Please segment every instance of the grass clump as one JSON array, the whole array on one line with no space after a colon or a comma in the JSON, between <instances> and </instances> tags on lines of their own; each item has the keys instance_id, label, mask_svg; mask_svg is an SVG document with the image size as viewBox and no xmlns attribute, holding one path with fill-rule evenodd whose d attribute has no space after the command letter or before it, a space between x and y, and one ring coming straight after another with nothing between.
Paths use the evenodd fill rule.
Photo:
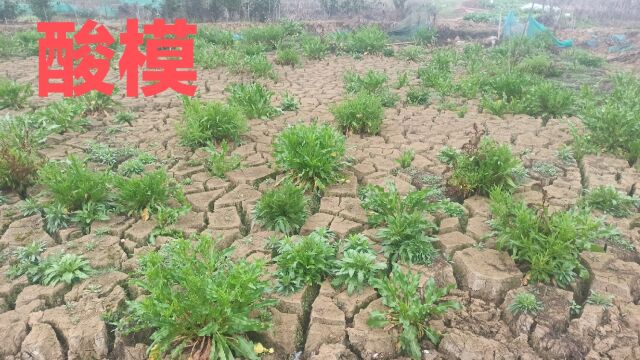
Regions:
<instances>
[{"instance_id":1,"label":"grass clump","mask_svg":"<svg viewBox=\"0 0 640 360\"><path fill-rule=\"evenodd\" d=\"M183 122L179 124L177 130L183 144L193 148L205 146L212 141L230 140L235 142L247 129L247 121L241 109L236 106L228 105L218 102L210 102L206 103L194 98L183 97Z\"/></svg>"},{"instance_id":2,"label":"grass clump","mask_svg":"<svg viewBox=\"0 0 640 360\"><path fill-rule=\"evenodd\" d=\"M41 138L29 128L24 119L6 117L0 120L0 151L0 189L9 189L17 191L19 194L24 195L28 187L36 182L38 170L44 162L44 158L38 151Z\"/></svg>"},{"instance_id":3,"label":"grass clump","mask_svg":"<svg viewBox=\"0 0 640 360\"><path fill-rule=\"evenodd\" d=\"M180 238L166 244L161 250L147 254L141 259L137 277L133 282L144 290L147 295L129 303L128 311L118 327L126 333L153 330L151 347L154 354L176 357L189 353L195 358L205 358L218 360L239 358L256 359L254 345L247 337L247 333L267 330L271 326L266 315L268 309L276 303L272 300L265 300L269 284L262 279L264 262L232 261L230 255L233 249L219 250L214 240L207 236L200 236L193 241Z\"/></svg>"},{"instance_id":4,"label":"grass clump","mask_svg":"<svg viewBox=\"0 0 640 360\"><path fill-rule=\"evenodd\" d=\"M228 101L232 106L236 106L241 109L245 116L249 119L268 119L278 114L279 113L277 109L271 105L271 98L274 94L260 83L251 83L249 84L234 84L226 88L225 91L229 93Z\"/></svg>"},{"instance_id":5,"label":"grass clump","mask_svg":"<svg viewBox=\"0 0 640 360\"><path fill-rule=\"evenodd\" d=\"M607 152L622 156L627 159L630 164L634 164L640 156L640 127L636 124L640 123L640 79L633 75L623 75L613 77L613 90L609 95L601 99L596 97L587 101L581 112L580 116L586 128L589 132L588 136L591 143Z\"/></svg>"},{"instance_id":6,"label":"grass clump","mask_svg":"<svg viewBox=\"0 0 640 360\"><path fill-rule=\"evenodd\" d=\"M428 88L421 86L413 86L408 89L406 96L407 98L407 103L411 105L428 105L430 101L430 93Z\"/></svg>"},{"instance_id":7,"label":"grass clump","mask_svg":"<svg viewBox=\"0 0 640 360\"><path fill-rule=\"evenodd\" d=\"M516 262L526 265L531 282L554 283L561 287L565 287L572 283L577 277L583 278L588 276L588 272L579 260L579 254L583 251L590 251L595 241L611 235L610 229L603 224L601 220L595 219L586 211L579 209L574 209L567 211L558 211L551 214L544 208L538 211L529 207L522 201L514 200L511 195L500 189L496 188L490 192L491 204L491 209L493 216L492 224L498 235L497 245L499 249L508 251Z\"/></svg>"},{"instance_id":8,"label":"grass clump","mask_svg":"<svg viewBox=\"0 0 640 360\"><path fill-rule=\"evenodd\" d=\"M539 301L535 295L529 292L519 292L508 307L509 311L514 315L525 314L532 315L536 315L543 309L543 305L541 301Z\"/></svg>"},{"instance_id":9,"label":"grass clump","mask_svg":"<svg viewBox=\"0 0 640 360\"><path fill-rule=\"evenodd\" d=\"M345 287L349 295L357 292L361 292L364 287L372 282L381 272L387 268L386 264L378 262L375 253L371 251L346 250L343 255L336 263L336 268L333 275L332 285L337 288Z\"/></svg>"},{"instance_id":10,"label":"grass clump","mask_svg":"<svg viewBox=\"0 0 640 360\"><path fill-rule=\"evenodd\" d=\"M600 305L603 309L607 309L613 305L613 302L614 296L610 294L591 291L590 295L589 296L586 301L587 304L596 305Z\"/></svg>"},{"instance_id":11,"label":"grass clump","mask_svg":"<svg viewBox=\"0 0 640 360\"><path fill-rule=\"evenodd\" d=\"M15 109L20 109L25 107L29 97L33 95L33 91L30 84L21 85L15 82L5 78L0 78L0 110L8 108Z\"/></svg>"},{"instance_id":12,"label":"grass clump","mask_svg":"<svg viewBox=\"0 0 640 360\"><path fill-rule=\"evenodd\" d=\"M517 183L526 173L519 159L513 155L509 146L505 144L501 145L486 137L476 139L465 145L461 151L449 148L445 148L439 155L439 159L450 166L450 173L446 184L452 192L464 198L474 194L488 194L493 187L498 186L511 190L517 188Z\"/></svg>"},{"instance_id":13,"label":"grass clump","mask_svg":"<svg viewBox=\"0 0 640 360\"><path fill-rule=\"evenodd\" d=\"M424 26L420 26L422 27L417 28L414 37L414 41L419 45L431 45L436 41L437 37L437 30L434 28Z\"/></svg>"},{"instance_id":14,"label":"grass clump","mask_svg":"<svg viewBox=\"0 0 640 360\"><path fill-rule=\"evenodd\" d=\"M423 58L425 54L423 48L419 46L407 46L399 50L397 54L400 59L407 61L414 62L418 62Z\"/></svg>"},{"instance_id":15,"label":"grass clump","mask_svg":"<svg viewBox=\"0 0 640 360\"><path fill-rule=\"evenodd\" d=\"M295 48L288 46L290 47L282 47L277 50L276 53L275 63L281 65L286 65L294 67L300 64L301 60L300 61L300 56Z\"/></svg>"},{"instance_id":16,"label":"grass clump","mask_svg":"<svg viewBox=\"0 0 640 360\"><path fill-rule=\"evenodd\" d=\"M304 191L290 181L285 181L275 188L268 191L263 194L255 206L253 214L255 221L269 230L279 231L288 235L293 234L297 234L307 218L307 200L304 195Z\"/></svg>"},{"instance_id":17,"label":"grass clump","mask_svg":"<svg viewBox=\"0 0 640 360\"><path fill-rule=\"evenodd\" d=\"M564 116L569 116L574 114L574 97L572 92L558 84L553 83L549 81L544 81L532 87L528 92L525 98L525 112L529 115L542 118L545 124L550 118L560 118Z\"/></svg>"},{"instance_id":18,"label":"grass clump","mask_svg":"<svg viewBox=\"0 0 640 360\"><path fill-rule=\"evenodd\" d=\"M365 26L352 31L348 36L345 47L346 51L350 53L361 54L377 54L382 53L388 41L388 35L377 26Z\"/></svg>"},{"instance_id":19,"label":"grass clump","mask_svg":"<svg viewBox=\"0 0 640 360\"><path fill-rule=\"evenodd\" d=\"M210 155L207 159L205 165L210 174L220 178L224 178L227 172L240 168L242 159L240 155L236 154L229 155L229 147L226 141L222 141L219 150L212 146L206 148Z\"/></svg>"},{"instance_id":20,"label":"grass clump","mask_svg":"<svg viewBox=\"0 0 640 360\"><path fill-rule=\"evenodd\" d=\"M263 78L275 79L277 76L273 69L273 65L267 59L266 55L262 54L255 55L247 56L244 59L240 60L237 68L236 69L242 72L247 72L251 74L256 77Z\"/></svg>"},{"instance_id":21,"label":"grass clump","mask_svg":"<svg viewBox=\"0 0 640 360\"><path fill-rule=\"evenodd\" d=\"M283 293L292 293L301 289L306 285L314 286L320 284L326 277L330 275L334 266L336 254L335 248L330 243L332 238L326 229L318 229L309 235L297 240L288 237L281 240L277 247L278 255L274 260L277 265L275 276L277 280L276 290Z\"/></svg>"},{"instance_id":22,"label":"grass clump","mask_svg":"<svg viewBox=\"0 0 640 360\"><path fill-rule=\"evenodd\" d=\"M310 36L306 36L301 39L301 47L304 54L307 58L315 60L320 60L325 58L329 50L328 44L326 44L324 40L318 37Z\"/></svg>"},{"instance_id":23,"label":"grass clump","mask_svg":"<svg viewBox=\"0 0 640 360\"><path fill-rule=\"evenodd\" d=\"M369 93L361 92L354 97L346 100L339 104L332 107L331 111L341 130L348 133L353 133L377 135L380 131L384 115L384 110L379 98Z\"/></svg>"},{"instance_id":24,"label":"grass clump","mask_svg":"<svg viewBox=\"0 0 640 360\"><path fill-rule=\"evenodd\" d=\"M280 109L283 111L295 111L299 110L300 105L297 99L291 95L287 92L286 91L282 99Z\"/></svg>"},{"instance_id":25,"label":"grass clump","mask_svg":"<svg viewBox=\"0 0 640 360\"><path fill-rule=\"evenodd\" d=\"M156 211L158 207L167 207L171 199L181 200L183 195L179 187L172 178L171 180L165 170L155 170L157 171L147 173L129 178L116 178L114 185L117 191L116 202L120 212L130 215L139 215L146 211L152 213Z\"/></svg>"},{"instance_id":26,"label":"grass clump","mask_svg":"<svg viewBox=\"0 0 640 360\"><path fill-rule=\"evenodd\" d=\"M619 192L614 188L610 186L599 186L587 191L579 200L578 205L582 207L599 210L605 213L613 216L619 218L629 217L636 212L640 206L640 199Z\"/></svg>"},{"instance_id":27,"label":"grass clump","mask_svg":"<svg viewBox=\"0 0 640 360\"><path fill-rule=\"evenodd\" d=\"M363 75L350 71L346 72L344 76L345 90L350 94L354 94L365 93L377 96L384 107L390 107L394 106L399 98L396 94L392 93L386 85L388 78L386 74L373 70L369 70Z\"/></svg>"},{"instance_id":28,"label":"grass clump","mask_svg":"<svg viewBox=\"0 0 640 360\"><path fill-rule=\"evenodd\" d=\"M459 302L443 299L454 286L439 288L433 278L429 278L421 292L420 287L420 275L409 272L405 273L396 264L388 278L373 279L372 284L381 296L383 304L389 308L386 312L374 311L370 313L367 322L369 326L374 328L397 327L401 332L399 340L400 348L413 360L422 360L422 349L420 343L425 337L435 345L439 344L440 338L438 332L427 325L427 321L433 316L445 314L447 311L461 309Z\"/></svg>"},{"instance_id":29,"label":"grass clump","mask_svg":"<svg viewBox=\"0 0 640 360\"><path fill-rule=\"evenodd\" d=\"M88 168L85 163L76 157L71 156L68 160L47 163L39 172L39 182L44 188L52 203L59 204L67 211L72 211L81 210L85 204L89 203L102 204L109 202L112 198L112 193L110 187L112 180L111 174L104 172L95 171Z\"/></svg>"},{"instance_id":30,"label":"grass clump","mask_svg":"<svg viewBox=\"0 0 640 360\"><path fill-rule=\"evenodd\" d=\"M396 161L400 166L401 168L405 169L410 167L415 157L415 153L414 151L409 149L402 152L399 157Z\"/></svg>"},{"instance_id":31,"label":"grass clump","mask_svg":"<svg viewBox=\"0 0 640 360\"><path fill-rule=\"evenodd\" d=\"M273 144L273 156L278 167L284 171L297 184L307 189L322 191L329 185L334 183L340 179L342 171L347 164L344 158L345 154L345 137L328 124L313 123L309 125L299 124L288 127L279 134Z\"/></svg>"}]
</instances>

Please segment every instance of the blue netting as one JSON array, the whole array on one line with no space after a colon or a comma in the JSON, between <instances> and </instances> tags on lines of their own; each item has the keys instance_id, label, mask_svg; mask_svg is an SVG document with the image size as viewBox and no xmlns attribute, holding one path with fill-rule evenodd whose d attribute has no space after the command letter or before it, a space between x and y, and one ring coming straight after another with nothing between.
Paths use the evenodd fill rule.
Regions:
<instances>
[{"instance_id":1,"label":"blue netting","mask_svg":"<svg viewBox=\"0 0 640 360\"><path fill-rule=\"evenodd\" d=\"M517 16L513 10L507 14L504 20L503 37L508 38L524 34L524 27L525 25L520 23ZM550 31L546 27L531 16L530 15L526 23L526 32L527 37L535 37L542 33L546 33ZM569 47L573 46L573 41L569 39L567 40L560 40L553 36L553 39L556 46L561 47Z\"/></svg>"}]
</instances>

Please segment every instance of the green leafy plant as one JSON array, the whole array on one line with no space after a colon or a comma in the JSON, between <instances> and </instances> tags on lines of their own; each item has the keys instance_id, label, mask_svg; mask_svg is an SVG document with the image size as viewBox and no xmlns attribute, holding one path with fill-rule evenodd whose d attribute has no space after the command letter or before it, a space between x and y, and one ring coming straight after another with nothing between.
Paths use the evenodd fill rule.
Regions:
<instances>
[{"instance_id":1,"label":"green leafy plant","mask_svg":"<svg viewBox=\"0 0 640 360\"><path fill-rule=\"evenodd\" d=\"M589 296L586 301L587 304L596 305L600 305L603 309L607 309L613 305L613 300L614 296L606 293L602 293L593 291L592 290Z\"/></svg>"},{"instance_id":2,"label":"green leafy plant","mask_svg":"<svg viewBox=\"0 0 640 360\"><path fill-rule=\"evenodd\" d=\"M90 202L83 204L83 208L74 212L72 219L75 223L79 224L83 234L88 234L91 230L91 226L94 221L105 221L109 219L107 207L103 204L97 204Z\"/></svg>"},{"instance_id":3,"label":"green leafy plant","mask_svg":"<svg viewBox=\"0 0 640 360\"><path fill-rule=\"evenodd\" d=\"M20 195L25 195L27 188L36 181L38 170L44 162L44 157L39 152L39 143L43 138L22 119L6 117L0 120L0 151L0 189L11 189L17 191Z\"/></svg>"},{"instance_id":4,"label":"green leafy plant","mask_svg":"<svg viewBox=\"0 0 640 360\"><path fill-rule=\"evenodd\" d=\"M415 152L412 150L404 150L396 161L400 166L401 168L405 169L410 167L415 157Z\"/></svg>"},{"instance_id":5,"label":"green leafy plant","mask_svg":"<svg viewBox=\"0 0 640 360\"><path fill-rule=\"evenodd\" d=\"M421 86L411 86L407 92L406 97L407 95L407 103L411 105L428 105L430 100L430 92L428 88Z\"/></svg>"},{"instance_id":6,"label":"green leafy plant","mask_svg":"<svg viewBox=\"0 0 640 360\"><path fill-rule=\"evenodd\" d=\"M630 216L636 212L640 206L640 199L619 192L614 188L610 186L599 186L585 192L585 193L580 199L578 203L579 206L586 207L599 210L618 218L626 217Z\"/></svg>"},{"instance_id":7,"label":"green leafy plant","mask_svg":"<svg viewBox=\"0 0 640 360\"><path fill-rule=\"evenodd\" d=\"M382 240L381 244L385 254L391 262L400 261L411 264L423 264L428 265L432 263L438 255L437 251L433 246L434 239L425 233L436 231L436 226L424 217L424 213L418 212L411 213L397 213L386 218L386 227L380 229L378 235Z\"/></svg>"},{"instance_id":8,"label":"green leafy plant","mask_svg":"<svg viewBox=\"0 0 640 360\"><path fill-rule=\"evenodd\" d=\"M414 40L417 44L422 45L429 45L434 43L437 38L437 30L433 28L429 27L422 26L422 27L417 28L414 36Z\"/></svg>"},{"instance_id":9,"label":"green leafy plant","mask_svg":"<svg viewBox=\"0 0 640 360\"><path fill-rule=\"evenodd\" d=\"M300 185L304 188L322 191L325 187L338 181L344 168L347 164L344 158L346 149L345 148L345 137L328 124L313 123L309 125L299 124L288 127L279 134L273 144L273 156L278 167L287 173L295 183Z\"/></svg>"},{"instance_id":10,"label":"green leafy plant","mask_svg":"<svg viewBox=\"0 0 640 360\"><path fill-rule=\"evenodd\" d=\"M559 118L565 116L573 115L573 93L559 85L546 80L531 88L525 99L526 113L532 116L541 117L545 123L552 118Z\"/></svg>"},{"instance_id":11,"label":"green leafy plant","mask_svg":"<svg viewBox=\"0 0 640 360\"><path fill-rule=\"evenodd\" d=\"M588 272L579 260L579 254L583 251L591 251L594 241L611 236L610 229L600 220L594 218L586 211L579 209L574 209L567 211L557 211L551 214L545 209L537 211L527 206L525 202L514 200L511 195L503 190L496 188L490 192L491 206L491 211L493 215L492 226L496 231L498 235L497 245L499 249L508 251L517 263L527 265L530 281L547 283L552 282L561 287L566 287L578 277L588 277Z\"/></svg>"},{"instance_id":12,"label":"green leafy plant","mask_svg":"<svg viewBox=\"0 0 640 360\"><path fill-rule=\"evenodd\" d=\"M543 308L542 302L538 300L534 294L529 292L518 292L511 303L508 307L509 311L514 315L525 314L535 315L539 313Z\"/></svg>"},{"instance_id":13,"label":"green leafy plant","mask_svg":"<svg viewBox=\"0 0 640 360\"><path fill-rule=\"evenodd\" d=\"M271 230L279 231L287 235L298 233L307 218L307 200L304 195L304 191L290 181L285 181L276 187L264 193L258 201L255 206L253 215L256 222Z\"/></svg>"},{"instance_id":14,"label":"green leafy plant","mask_svg":"<svg viewBox=\"0 0 640 360\"><path fill-rule=\"evenodd\" d=\"M181 200L183 196L180 188L173 179L170 179L165 170L156 170L156 171L129 178L117 178L114 185L117 191L116 200L117 206L121 212L131 215L137 215L141 214L145 211L153 212L159 207L167 206L171 198Z\"/></svg>"},{"instance_id":15,"label":"green leafy plant","mask_svg":"<svg viewBox=\"0 0 640 360\"><path fill-rule=\"evenodd\" d=\"M525 58L517 65L516 69L522 72L534 75L538 75L544 77L548 77L559 76L561 72L559 68L554 64L552 58L547 54L543 53Z\"/></svg>"},{"instance_id":16,"label":"green leafy plant","mask_svg":"<svg viewBox=\"0 0 640 360\"><path fill-rule=\"evenodd\" d=\"M222 141L219 150L212 146L205 148L210 154L206 161L206 166L209 172L213 175L222 178L224 178L227 172L240 168L242 159L240 155L236 154L229 155L229 147L226 141Z\"/></svg>"},{"instance_id":17,"label":"green leafy plant","mask_svg":"<svg viewBox=\"0 0 640 360\"><path fill-rule=\"evenodd\" d=\"M91 202L95 204L105 204L112 198L110 187L112 180L111 174L104 172L94 171L90 169L80 160L77 157L71 156L67 160L47 163L39 172L39 182L44 188L47 194L51 197L52 203L59 204L63 206L66 211L72 211L81 210L85 204Z\"/></svg>"},{"instance_id":18,"label":"green leafy plant","mask_svg":"<svg viewBox=\"0 0 640 360\"><path fill-rule=\"evenodd\" d=\"M346 100L339 104L331 107L331 111L335 118L339 126L343 131L348 132L363 133L375 135L379 134L384 115L384 111L379 98L374 95L364 92L360 92L355 97Z\"/></svg>"},{"instance_id":19,"label":"green leafy plant","mask_svg":"<svg viewBox=\"0 0 640 360\"><path fill-rule=\"evenodd\" d=\"M176 359L188 352L196 358L223 360L238 358L258 360L253 344L247 337L247 333L263 331L271 327L265 312L276 303L272 300L265 300L269 285L263 278L264 262L249 262L245 260L231 261L230 256L233 249L219 250L214 240L201 234L194 242L180 237L165 245L160 251L147 254L141 259L137 277L133 282L146 291L147 295L129 303L128 311L119 326L126 334L146 329L153 330L151 351L159 356L168 355Z\"/></svg>"},{"instance_id":20,"label":"green leafy plant","mask_svg":"<svg viewBox=\"0 0 640 360\"><path fill-rule=\"evenodd\" d=\"M68 227L71 221L68 210L61 204L55 202L45 206L42 210L42 214L44 219L45 224L44 229L50 234L54 234L60 229Z\"/></svg>"},{"instance_id":21,"label":"green leafy plant","mask_svg":"<svg viewBox=\"0 0 640 360\"><path fill-rule=\"evenodd\" d=\"M302 38L300 43L304 54L307 58L318 60L324 59L329 51L329 47L321 38L312 36L307 36Z\"/></svg>"},{"instance_id":22,"label":"green leafy plant","mask_svg":"<svg viewBox=\"0 0 640 360\"><path fill-rule=\"evenodd\" d=\"M242 60L239 68L237 69L247 72L251 73L253 76L257 77L274 79L277 77L272 65L264 54L257 54L259 55L247 56Z\"/></svg>"},{"instance_id":23,"label":"green leafy plant","mask_svg":"<svg viewBox=\"0 0 640 360\"><path fill-rule=\"evenodd\" d=\"M288 237L281 240L278 246L279 255L273 259L277 265L275 276L277 280L276 288L279 292L288 293L296 292L306 285L319 285L326 277L330 275L334 267L336 254L335 248L329 243L330 239L326 235L326 231L320 230L315 231L309 235L297 240Z\"/></svg>"},{"instance_id":24,"label":"green leafy plant","mask_svg":"<svg viewBox=\"0 0 640 360\"><path fill-rule=\"evenodd\" d=\"M14 250L13 254L16 258L16 262L10 267L7 276L10 279L14 279L26 274L28 280L32 283L36 283L40 276L40 267L43 260L42 254L46 249L46 245L44 242L36 240L25 246L19 247Z\"/></svg>"},{"instance_id":25,"label":"green leafy plant","mask_svg":"<svg viewBox=\"0 0 640 360\"><path fill-rule=\"evenodd\" d=\"M419 46L407 46L402 48L402 49L398 51L398 57L406 61L417 62L423 58L425 54L423 48Z\"/></svg>"},{"instance_id":26,"label":"green leafy plant","mask_svg":"<svg viewBox=\"0 0 640 360\"><path fill-rule=\"evenodd\" d=\"M347 39L345 48L347 52L359 54L377 54L382 52L385 47L388 40L388 35L377 26L365 26L360 28L359 28L350 33Z\"/></svg>"},{"instance_id":27,"label":"green leafy plant","mask_svg":"<svg viewBox=\"0 0 640 360\"><path fill-rule=\"evenodd\" d=\"M133 175L140 174L145 170L145 166L155 163L157 160L155 157L149 154L142 152L133 157L122 162L118 167L118 172L124 176L129 176Z\"/></svg>"},{"instance_id":28,"label":"green leafy plant","mask_svg":"<svg viewBox=\"0 0 640 360\"><path fill-rule=\"evenodd\" d=\"M295 66L300 64L300 56L295 48L290 46L288 47L282 47L277 50L276 54L275 63L280 65L284 65Z\"/></svg>"},{"instance_id":29,"label":"green leafy plant","mask_svg":"<svg viewBox=\"0 0 640 360\"><path fill-rule=\"evenodd\" d=\"M336 268L333 274L332 286L339 288L345 286L349 295L355 292L359 292L377 276L387 268L386 264L377 262L376 255L371 251L346 250L343 255L336 263Z\"/></svg>"},{"instance_id":30,"label":"green leafy plant","mask_svg":"<svg viewBox=\"0 0 640 360\"><path fill-rule=\"evenodd\" d=\"M640 129L637 125L640 121L640 79L633 75L621 74L613 77L613 90L609 95L601 99L596 98L587 100L582 108L580 116L588 132L590 142L602 150L625 157L630 164L634 164L640 156Z\"/></svg>"},{"instance_id":31,"label":"green leafy plant","mask_svg":"<svg viewBox=\"0 0 640 360\"><path fill-rule=\"evenodd\" d=\"M396 83L393 88L399 89L409 85L409 76L408 72L404 71L405 72L398 72Z\"/></svg>"},{"instance_id":32,"label":"green leafy plant","mask_svg":"<svg viewBox=\"0 0 640 360\"><path fill-rule=\"evenodd\" d=\"M518 180L525 176L525 171L519 159L513 155L509 146L505 144L501 145L486 137L473 139L462 151L453 151L445 155L442 151L439 158L452 168L446 185L455 193L467 198L470 194L488 194L493 187L500 186L506 189L516 189Z\"/></svg>"},{"instance_id":33,"label":"green leafy plant","mask_svg":"<svg viewBox=\"0 0 640 360\"><path fill-rule=\"evenodd\" d=\"M5 78L0 78L0 109L10 108L15 109L20 109L26 106L29 97L33 95L33 91L30 84L19 85L15 82Z\"/></svg>"},{"instance_id":34,"label":"green leafy plant","mask_svg":"<svg viewBox=\"0 0 640 360\"><path fill-rule=\"evenodd\" d=\"M381 328L389 326L400 328L401 332L399 340L400 348L414 360L422 360L422 354L420 342L425 337L435 344L439 343L440 337L437 331L427 326L427 320L433 316L441 315L451 310L456 310L462 308L458 302L450 300L442 300L454 286L442 288L437 287L433 278L429 278L421 292L420 287L420 275L409 272L405 273L396 264L388 278L376 278L372 280L372 284L382 298L382 303L390 309L386 313L375 311L370 313L367 322L370 327Z\"/></svg>"},{"instance_id":35,"label":"green leafy plant","mask_svg":"<svg viewBox=\"0 0 640 360\"><path fill-rule=\"evenodd\" d=\"M97 91L91 91L75 99L79 104L81 108L84 115L87 115L101 113L105 113L118 105L118 103L113 99L111 95L106 95L101 92Z\"/></svg>"},{"instance_id":36,"label":"green leafy plant","mask_svg":"<svg viewBox=\"0 0 640 360\"><path fill-rule=\"evenodd\" d=\"M92 270L88 261L81 256L67 253L62 255L53 255L48 257L45 262L42 280L44 285L54 286L59 283L72 284L88 277Z\"/></svg>"},{"instance_id":37,"label":"green leafy plant","mask_svg":"<svg viewBox=\"0 0 640 360\"><path fill-rule=\"evenodd\" d=\"M247 121L240 108L218 102L210 102L206 103L194 98L183 97L183 104L184 108L183 115L183 122L178 125L177 131L184 145L195 148L196 147L206 146L210 141L230 140L234 141L239 139L242 134L247 130Z\"/></svg>"},{"instance_id":38,"label":"green leafy plant","mask_svg":"<svg viewBox=\"0 0 640 360\"><path fill-rule=\"evenodd\" d=\"M249 119L268 119L278 114L278 110L271 105L271 98L274 94L264 86L258 83L252 83L248 84L234 84L228 87L224 90L229 93L229 104L239 107Z\"/></svg>"},{"instance_id":39,"label":"green leafy plant","mask_svg":"<svg viewBox=\"0 0 640 360\"><path fill-rule=\"evenodd\" d=\"M116 124L127 124L132 127L132 123L135 119L135 114L131 112L127 112L121 111L117 113L116 112L115 119Z\"/></svg>"},{"instance_id":40,"label":"green leafy plant","mask_svg":"<svg viewBox=\"0 0 640 360\"><path fill-rule=\"evenodd\" d=\"M280 107L282 111L295 111L299 110L300 105L297 99L291 95L287 92L286 91L281 101L281 105Z\"/></svg>"}]
</instances>

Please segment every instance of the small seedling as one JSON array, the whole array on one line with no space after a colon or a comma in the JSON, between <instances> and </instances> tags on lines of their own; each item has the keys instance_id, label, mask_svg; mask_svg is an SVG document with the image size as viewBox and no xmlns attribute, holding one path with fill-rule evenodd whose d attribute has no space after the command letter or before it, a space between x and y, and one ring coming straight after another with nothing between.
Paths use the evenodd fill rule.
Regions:
<instances>
[{"instance_id":1,"label":"small seedling","mask_svg":"<svg viewBox=\"0 0 640 360\"><path fill-rule=\"evenodd\" d=\"M600 305L603 309L607 309L613 305L614 296L610 294L592 291L586 301L587 304L596 305Z\"/></svg>"},{"instance_id":2,"label":"small seedling","mask_svg":"<svg viewBox=\"0 0 640 360\"><path fill-rule=\"evenodd\" d=\"M412 150L406 150L402 152L400 156L396 161L400 166L401 168L405 169L410 167L415 157L415 152Z\"/></svg>"},{"instance_id":3,"label":"small seedling","mask_svg":"<svg viewBox=\"0 0 640 360\"><path fill-rule=\"evenodd\" d=\"M206 149L210 154L209 158L206 161L206 167L212 175L222 178L224 178L227 172L240 168L242 159L240 155L234 154L229 155L229 148L227 142L222 141L219 150L212 146L207 147Z\"/></svg>"},{"instance_id":4,"label":"small seedling","mask_svg":"<svg viewBox=\"0 0 640 360\"><path fill-rule=\"evenodd\" d=\"M116 113L115 118L115 123L118 124L127 124L132 127L132 123L135 119L135 114L131 112L121 112L123 111Z\"/></svg>"},{"instance_id":5,"label":"small seedling","mask_svg":"<svg viewBox=\"0 0 640 360\"><path fill-rule=\"evenodd\" d=\"M534 293L526 292L519 292L514 298L512 302L508 308L510 312L514 315L526 314L531 315L537 315L543 308L543 304L537 298Z\"/></svg>"}]
</instances>

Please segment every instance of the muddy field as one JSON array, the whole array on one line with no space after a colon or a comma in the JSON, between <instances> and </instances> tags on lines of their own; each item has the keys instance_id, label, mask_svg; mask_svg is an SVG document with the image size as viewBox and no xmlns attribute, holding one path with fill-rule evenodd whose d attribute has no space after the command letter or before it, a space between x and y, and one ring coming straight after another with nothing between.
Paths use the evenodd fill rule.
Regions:
<instances>
[{"instance_id":1,"label":"muddy field","mask_svg":"<svg viewBox=\"0 0 640 360\"><path fill-rule=\"evenodd\" d=\"M640 359L640 257L633 251L582 252L581 259L591 276L567 289L546 285L527 285L523 272L506 252L495 250L495 240L487 222L491 217L487 198L475 196L463 201L467 214L463 222L456 218L437 218L440 229L436 245L446 255L431 266L412 266L425 280L432 275L439 285L457 284L449 297L462 303L462 309L431 320L429 325L444 335L438 347L425 342L424 359ZM228 173L225 180L212 176L199 163L208 154L181 146L174 126L181 120L182 104L172 92L149 98L131 99L118 94L115 98L137 115L131 126L113 124L113 114L94 116L86 132L49 136L44 154L52 160L86 152L89 142L100 142L115 147L132 146L155 156L182 185L192 209L173 226L187 235L204 232L223 237L222 246L235 246L234 258L272 259L264 243L271 233L252 223L252 206L280 175L273 167L272 140L287 124L334 121L328 106L344 99L343 73L350 69L361 73L371 69L387 72L393 84L399 71L417 69L418 64L394 58L365 55L362 59L331 55L324 60L306 60L296 68L275 65L279 80L261 81L276 93L275 104L286 90L300 101L300 109L268 120L251 120L248 132L232 152L241 156L243 167ZM640 182L640 172L621 159L606 155L587 155L581 164L560 161L555 152L570 141L569 122L579 123L578 118L553 119L543 126L542 120L523 115L498 117L477 111L477 102L472 100L463 119L454 111L401 104L386 110L380 136L349 135L347 155L355 160L344 183L330 186L324 193L317 212L309 216L300 233L304 235L323 225L342 238L351 233L364 233L377 242L376 231L367 225L367 216L357 195L359 185L394 183L403 194L421 185L419 179L399 170L395 160L404 150L413 149L416 155L411 167L418 173L443 177L447 169L436 157L444 146L459 148L472 136L474 123L485 129L488 136L511 147L529 170L542 161L561 170L549 178L530 172L530 179L519 186L516 194L530 204L542 204L543 198L553 208L567 208L576 202L583 189L605 184L629 194ZM30 285L25 276L14 280L0 278L0 359L49 359L147 359L148 334L119 336L104 315L125 307L125 302L142 295L128 280L141 256L170 240L160 236L152 246L148 241L155 221L114 215L109 221L93 224L93 229L108 228L108 233L82 235L78 228L62 229L55 237L44 232L40 215L24 217L18 209L21 199L9 192L7 204L0 206L0 248L13 249L39 239L48 243L47 253L58 251L83 254L99 273L73 286ZM277 295L279 302L273 311L273 328L255 337L275 351L263 359L287 359L295 353L310 359L401 359L395 330L368 328L367 314L383 306L374 288L352 295L334 290L327 280L320 288L309 287L289 297ZM224 89L231 83L251 80L223 69L198 71L198 87L203 100L224 100ZM37 58L1 60L0 67L9 78L37 87ZM517 293L534 288L545 308L537 315L514 316L506 307ZM624 219L608 218L633 245L640 246L640 230L637 216ZM590 291L611 293L615 296L611 308L584 303ZM572 301L584 306L579 316L570 314ZM31 103L39 107L53 100L31 97ZM40 191L36 186L28 192L33 196ZM0 271L8 272L8 263Z\"/></svg>"}]
</instances>

